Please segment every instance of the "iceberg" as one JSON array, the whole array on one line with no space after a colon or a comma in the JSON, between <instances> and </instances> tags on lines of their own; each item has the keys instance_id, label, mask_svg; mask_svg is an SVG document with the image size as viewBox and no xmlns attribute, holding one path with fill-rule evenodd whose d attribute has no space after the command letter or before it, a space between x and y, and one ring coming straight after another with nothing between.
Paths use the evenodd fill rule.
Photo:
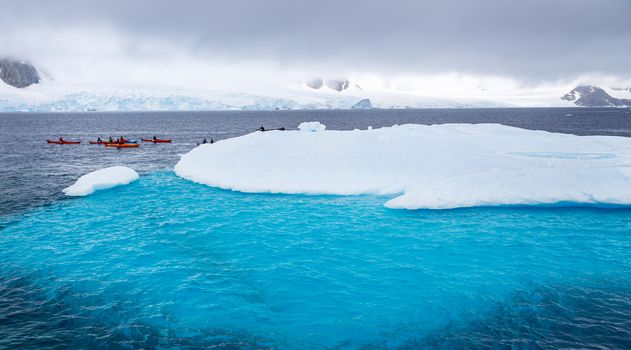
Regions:
<instances>
[{"instance_id":1,"label":"iceberg","mask_svg":"<svg viewBox=\"0 0 631 350\"><path fill-rule=\"evenodd\" d=\"M323 131L327 128L326 127L325 125L319 122L315 121L316 122L305 122L301 123L298 127L298 130L312 132Z\"/></svg>"},{"instance_id":2,"label":"iceberg","mask_svg":"<svg viewBox=\"0 0 631 350\"><path fill-rule=\"evenodd\" d=\"M95 171L82 176L72 185L62 190L63 193L68 196L87 196L99 190L109 189L118 186L128 184L138 179L139 177L138 173L132 169L122 166L114 166Z\"/></svg>"},{"instance_id":3,"label":"iceberg","mask_svg":"<svg viewBox=\"0 0 631 350\"><path fill-rule=\"evenodd\" d=\"M631 205L631 139L611 136L580 136L529 130L495 124L403 125L376 129L343 131L313 128L313 123L300 129L317 129L318 132L284 131L257 132L213 144L199 146L181 157L175 168L177 176L202 184L236 191L299 194L329 194L344 195L373 194L394 196L384 204L390 208L415 209L444 209L475 206L576 204L597 205Z\"/></svg>"}]
</instances>

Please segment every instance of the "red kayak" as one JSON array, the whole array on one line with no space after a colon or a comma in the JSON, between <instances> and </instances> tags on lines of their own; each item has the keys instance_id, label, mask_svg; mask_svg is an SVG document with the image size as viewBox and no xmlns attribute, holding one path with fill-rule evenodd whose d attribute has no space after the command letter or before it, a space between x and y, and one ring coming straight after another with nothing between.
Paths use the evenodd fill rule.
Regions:
<instances>
[{"instance_id":1,"label":"red kayak","mask_svg":"<svg viewBox=\"0 0 631 350\"><path fill-rule=\"evenodd\" d=\"M173 141L170 139L155 139L157 140L151 139L142 139L143 142L163 143L170 143Z\"/></svg>"},{"instance_id":2,"label":"red kayak","mask_svg":"<svg viewBox=\"0 0 631 350\"><path fill-rule=\"evenodd\" d=\"M67 141L51 140L47 140L47 143L52 144L79 144L82 142L80 141Z\"/></svg>"}]
</instances>

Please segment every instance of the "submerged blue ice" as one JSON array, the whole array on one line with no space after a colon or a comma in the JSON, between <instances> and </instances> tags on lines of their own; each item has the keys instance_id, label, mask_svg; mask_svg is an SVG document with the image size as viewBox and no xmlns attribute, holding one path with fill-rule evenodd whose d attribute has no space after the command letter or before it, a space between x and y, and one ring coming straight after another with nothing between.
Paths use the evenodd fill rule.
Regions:
<instances>
[{"instance_id":1,"label":"submerged blue ice","mask_svg":"<svg viewBox=\"0 0 631 350\"><path fill-rule=\"evenodd\" d=\"M295 348L502 347L572 347L599 343L620 348L631 334L631 213L630 209L546 208L477 208L442 211L406 211L383 208L384 198L376 196L301 196L237 193L196 185L167 172L150 174L129 185L77 199L68 199L14 218L0 229L0 311L0 330L23 329L22 336L0 334L0 347L51 346L70 343L71 347L184 348L223 346L230 348Z\"/></svg>"}]
</instances>

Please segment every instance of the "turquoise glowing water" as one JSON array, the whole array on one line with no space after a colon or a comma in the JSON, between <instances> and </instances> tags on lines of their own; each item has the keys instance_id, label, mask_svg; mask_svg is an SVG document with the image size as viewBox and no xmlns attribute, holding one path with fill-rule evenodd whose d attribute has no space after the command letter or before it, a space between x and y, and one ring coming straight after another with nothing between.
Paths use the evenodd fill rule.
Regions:
<instances>
[{"instance_id":1,"label":"turquoise glowing water","mask_svg":"<svg viewBox=\"0 0 631 350\"><path fill-rule=\"evenodd\" d=\"M631 211L627 209L547 208L478 208L442 211L403 211L384 208L385 196L296 196L235 193L197 185L175 177L170 171L147 174L135 183L82 198L65 200L15 217L0 228L1 273L0 296L0 347L104 346L126 348L196 348L220 345L229 348L323 348L505 347L556 348L600 345L622 349L631 337Z\"/></svg>"}]
</instances>

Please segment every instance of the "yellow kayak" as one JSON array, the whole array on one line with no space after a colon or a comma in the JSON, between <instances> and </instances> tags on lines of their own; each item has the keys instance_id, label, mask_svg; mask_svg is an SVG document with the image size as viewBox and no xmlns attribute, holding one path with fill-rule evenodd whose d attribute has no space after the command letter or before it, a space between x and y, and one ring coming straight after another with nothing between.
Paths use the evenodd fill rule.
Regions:
<instances>
[{"instance_id":1,"label":"yellow kayak","mask_svg":"<svg viewBox=\"0 0 631 350\"><path fill-rule=\"evenodd\" d=\"M107 147L127 148L132 148L141 146L137 143L125 143L121 144L115 143L105 143L104 146Z\"/></svg>"}]
</instances>

